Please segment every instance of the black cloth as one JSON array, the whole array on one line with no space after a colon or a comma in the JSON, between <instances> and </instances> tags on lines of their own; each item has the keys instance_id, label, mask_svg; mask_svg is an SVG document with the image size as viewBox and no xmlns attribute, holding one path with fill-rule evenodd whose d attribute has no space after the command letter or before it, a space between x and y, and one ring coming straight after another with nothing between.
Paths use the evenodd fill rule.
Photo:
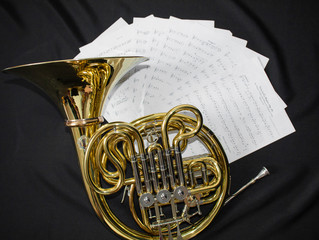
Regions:
<instances>
[{"instance_id":1,"label":"black cloth","mask_svg":"<svg viewBox=\"0 0 319 240\"><path fill-rule=\"evenodd\" d=\"M275 89L288 105L287 112L296 129L296 132L230 165L233 192L256 175L263 166L267 166L271 174L248 189L227 205L209 227L195 238L220 240L239 239L319 239L317 220L319 213L318 197L319 193L319 153L318 148L319 124L319 13L317 0L254 0L211 1L169 0L153 1L95 0L8 1L1 0L0 5L0 68L34 62L73 58L78 52L78 48L90 42L120 17L131 23L133 17L143 17L153 14L159 17L168 17L172 15L180 18L216 20L216 27L230 29L235 36L248 40L248 47L270 58L266 71ZM117 239L119 238L99 221L90 204L83 185L73 141L69 130L65 128L63 118L47 96L26 80L15 76L0 73L1 92L0 97L1 111L0 124L1 128L0 187L0 235L2 239Z\"/></svg>"}]
</instances>

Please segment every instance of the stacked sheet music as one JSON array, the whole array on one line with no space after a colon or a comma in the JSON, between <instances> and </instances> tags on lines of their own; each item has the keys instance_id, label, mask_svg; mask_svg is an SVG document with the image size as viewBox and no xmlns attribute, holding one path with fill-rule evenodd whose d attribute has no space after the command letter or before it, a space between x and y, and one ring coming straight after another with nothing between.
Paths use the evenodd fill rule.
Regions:
<instances>
[{"instance_id":1,"label":"stacked sheet music","mask_svg":"<svg viewBox=\"0 0 319 240\"><path fill-rule=\"evenodd\" d=\"M80 48L80 53L75 59L98 57L125 56L146 56L149 60L132 70L123 81L116 85L104 108L104 117L109 121L131 121L139 117L153 113L166 112L176 105L183 104L191 104L195 106L202 112L205 125L212 129L222 144L230 163L295 131L285 111L286 105L274 90L264 70L269 59L245 47L248 41L234 37L230 31L216 28L213 21L197 20L183 20L172 17L165 19L150 16L145 18L134 18L133 24L127 24L122 18L117 21L90 44ZM195 149L188 149L190 156Z\"/></svg>"}]
</instances>

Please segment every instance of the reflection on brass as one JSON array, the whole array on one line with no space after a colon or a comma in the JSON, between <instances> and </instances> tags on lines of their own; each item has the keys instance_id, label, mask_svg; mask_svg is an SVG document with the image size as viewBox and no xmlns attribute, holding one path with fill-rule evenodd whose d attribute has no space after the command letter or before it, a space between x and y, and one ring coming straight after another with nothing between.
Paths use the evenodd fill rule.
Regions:
<instances>
[{"instance_id":1,"label":"reflection on brass","mask_svg":"<svg viewBox=\"0 0 319 240\"><path fill-rule=\"evenodd\" d=\"M228 161L220 144L212 132L203 123L202 116L198 109L190 105L181 105L174 108L167 113L162 113L146 116L129 123L115 122L102 125L101 109L105 100L113 87L123 75L138 64L147 59L142 57L120 57L79 60L67 60L25 65L3 70L27 78L44 90L57 105L66 120L66 125L71 127L86 190L92 205L99 218L121 237L127 239L189 239L195 236L208 226L224 204L230 185ZM135 224L126 225L111 209L109 202L111 196L119 191L124 192L122 203L129 205L132 220ZM199 143L204 151L188 158L184 155L194 143Z\"/></svg>"}]
</instances>

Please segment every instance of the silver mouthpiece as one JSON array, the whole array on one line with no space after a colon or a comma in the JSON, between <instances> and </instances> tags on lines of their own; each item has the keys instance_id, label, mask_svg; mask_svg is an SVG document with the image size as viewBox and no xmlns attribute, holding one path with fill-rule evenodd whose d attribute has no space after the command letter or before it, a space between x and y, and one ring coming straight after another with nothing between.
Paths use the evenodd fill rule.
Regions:
<instances>
[{"instance_id":1,"label":"silver mouthpiece","mask_svg":"<svg viewBox=\"0 0 319 240\"><path fill-rule=\"evenodd\" d=\"M258 180L268 175L270 175L270 173L266 167L263 167L262 169L255 178L255 180Z\"/></svg>"},{"instance_id":2,"label":"silver mouthpiece","mask_svg":"<svg viewBox=\"0 0 319 240\"><path fill-rule=\"evenodd\" d=\"M224 205L225 205L231 200L247 188L253 184L258 180L268 175L270 175L270 173L266 167L263 167L261 171L257 174L257 176L252 179L246 184L243 186L236 192L230 196L225 200Z\"/></svg>"}]
</instances>

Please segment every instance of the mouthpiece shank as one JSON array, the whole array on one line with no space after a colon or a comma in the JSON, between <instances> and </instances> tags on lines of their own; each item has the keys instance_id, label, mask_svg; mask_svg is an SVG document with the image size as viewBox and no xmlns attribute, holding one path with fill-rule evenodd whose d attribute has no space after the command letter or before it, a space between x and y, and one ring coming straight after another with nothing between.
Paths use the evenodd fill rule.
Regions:
<instances>
[{"instance_id":1,"label":"mouthpiece shank","mask_svg":"<svg viewBox=\"0 0 319 240\"><path fill-rule=\"evenodd\" d=\"M252 185L258 180L268 175L270 175L270 173L266 167L263 167L261 171L257 174L257 176L252 179L246 184L242 187L236 192L226 199L224 203L224 206L235 197L245 190L247 188Z\"/></svg>"}]
</instances>

